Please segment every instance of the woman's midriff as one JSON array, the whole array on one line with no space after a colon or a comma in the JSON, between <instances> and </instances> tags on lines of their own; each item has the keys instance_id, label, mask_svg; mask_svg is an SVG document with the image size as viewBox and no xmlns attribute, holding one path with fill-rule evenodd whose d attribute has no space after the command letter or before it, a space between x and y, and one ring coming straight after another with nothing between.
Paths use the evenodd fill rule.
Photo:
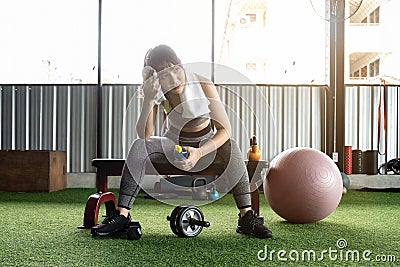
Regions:
<instances>
[{"instance_id":1,"label":"woman's midriff","mask_svg":"<svg viewBox=\"0 0 400 267\"><path fill-rule=\"evenodd\" d=\"M181 128L181 131L186 132L198 132L206 128L210 123L210 119L208 119L202 123L201 124L194 127L185 127ZM169 123L175 128L180 129L180 127L174 124L171 119L171 121Z\"/></svg>"}]
</instances>

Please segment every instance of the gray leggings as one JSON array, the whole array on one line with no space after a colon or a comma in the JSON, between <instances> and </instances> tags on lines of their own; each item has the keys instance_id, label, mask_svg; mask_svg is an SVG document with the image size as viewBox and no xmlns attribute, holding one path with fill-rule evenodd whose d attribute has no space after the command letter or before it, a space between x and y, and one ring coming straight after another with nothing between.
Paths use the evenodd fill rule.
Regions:
<instances>
[{"instance_id":1,"label":"gray leggings","mask_svg":"<svg viewBox=\"0 0 400 267\"><path fill-rule=\"evenodd\" d=\"M145 172L145 168L151 168L149 160L156 162L161 158L167 158L173 164L174 159L173 152L176 143L186 146L198 147L204 142L211 138L214 133L210 132L200 137L189 137L191 138L178 137L171 132L167 132L163 137L152 137L148 140L140 139L136 139L133 143L126 159L122 174L118 200L118 207L130 209L136 197L140 190L140 185L143 179ZM202 157L191 171L198 171L205 168L214 161L216 156L223 160L225 167L225 171L218 177L218 181L222 181L228 189L232 191L236 204L239 209L251 207L251 201L249 179L244 161L240 149L235 141L230 139L214 152Z\"/></svg>"}]
</instances>

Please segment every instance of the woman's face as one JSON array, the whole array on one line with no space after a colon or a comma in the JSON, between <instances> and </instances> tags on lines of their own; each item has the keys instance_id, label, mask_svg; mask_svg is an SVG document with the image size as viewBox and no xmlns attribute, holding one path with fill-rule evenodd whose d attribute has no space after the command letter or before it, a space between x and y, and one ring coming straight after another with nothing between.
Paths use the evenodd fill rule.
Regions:
<instances>
[{"instance_id":1,"label":"woman's face","mask_svg":"<svg viewBox=\"0 0 400 267\"><path fill-rule=\"evenodd\" d=\"M186 80L185 72L181 65L174 65L172 66L167 68L163 70L158 73L158 77L162 88L165 93L168 92L175 94L179 94L183 91L185 86Z\"/></svg>"}]
</instances>

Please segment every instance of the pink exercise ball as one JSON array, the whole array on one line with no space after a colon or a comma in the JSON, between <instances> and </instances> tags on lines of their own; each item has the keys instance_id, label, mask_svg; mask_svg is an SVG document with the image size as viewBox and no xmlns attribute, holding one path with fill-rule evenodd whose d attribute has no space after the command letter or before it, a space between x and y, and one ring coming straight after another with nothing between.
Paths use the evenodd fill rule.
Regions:
<instances>
[{"instance_id":1,"label":"pink exercise ball","mask_svg":"<svg viewBox=\"0 0 400 267\"><path fill-rule=\"evenodd\" d=\"M343 186L341 175L338 168L331 158L320 151L310 148L293 148L282 152L271 161L269 172L263 186L264 192L266 199L273 211L283 218L292 223L310 223L319 221L330 215L338 206L342 196Z\"/></svg>"}]
</instances>

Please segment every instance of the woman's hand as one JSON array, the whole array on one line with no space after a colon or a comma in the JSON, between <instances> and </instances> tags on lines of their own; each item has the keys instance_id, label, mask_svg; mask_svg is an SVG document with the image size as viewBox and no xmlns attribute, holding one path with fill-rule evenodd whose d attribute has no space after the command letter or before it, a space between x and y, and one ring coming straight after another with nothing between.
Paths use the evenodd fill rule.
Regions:
<instances>
[{"instance_id":1,"label":"woman's hand","mask_svg":"<svg viewBox=\"0 0 400 267\"><path fill-rule=\"evenodd\" d=\"M158 92L161 90L161 86L157 77L155 76L151 76L143 82L142 88L145 100L146 99L154 99Z\"/></svg>"},{"instance_id":2,"label":"woman's hand","mask_svg":"<svg viewBox=\"0 0 400 267\"><path fill-rule=\"evenodd\" d=\"M142 71L143 83L142 88L144 96L147 99L153 99L161 88L156 72L156 70L150 66L145 66Z\"/></svg>"},{"instance_id":3,"label":"woman's hand","mask_svg":"<svg viewBox=\"0 0 400 267\"><path fill-rule=\"evenodd\" d=\"M189 155L187 159L182 161L175 161L175 164L185 171L188 171L192 169L196 164L201 157L201 152L199 148L189 147L184 146L187 151Z\"/></svg>"}]
</instances>

